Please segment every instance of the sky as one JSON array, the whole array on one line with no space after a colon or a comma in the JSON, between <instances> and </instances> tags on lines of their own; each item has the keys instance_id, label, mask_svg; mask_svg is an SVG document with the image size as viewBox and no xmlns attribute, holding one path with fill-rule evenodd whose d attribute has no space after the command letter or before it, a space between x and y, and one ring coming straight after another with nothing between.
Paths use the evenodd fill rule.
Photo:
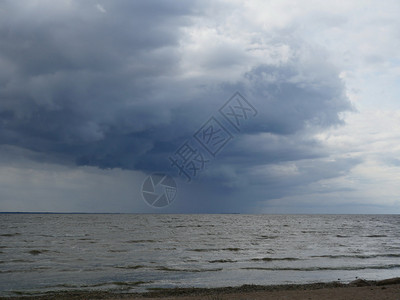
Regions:
<instances>
[{"instance_id":1,"label":"sky","mask_svg":"<svg viewBox=\"0 0 400 300\"><path fill-rule=\"evenodd\" d=\"M0 0L0 211L57 212L188 213L400 213L400 2L396 0L374 1L235 1L150 1ZM166 207L152 207L143 198L143 185L150 174L164 174L176 183L175 196ZM165 191L163 186L157 185L156 194Z\"/></svg>"}]
</instances>

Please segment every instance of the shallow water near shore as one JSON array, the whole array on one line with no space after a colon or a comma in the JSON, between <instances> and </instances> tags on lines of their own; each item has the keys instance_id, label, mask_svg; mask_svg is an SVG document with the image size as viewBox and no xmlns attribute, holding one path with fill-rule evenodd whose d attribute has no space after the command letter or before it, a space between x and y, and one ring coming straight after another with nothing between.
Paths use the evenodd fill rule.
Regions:
<instances>
[{"instance_id":1,"label":"shallow water near shore","mask_svg":"<svg viewBox=\"0 0 400 300\"><path fill-rule=\"evenodd\" d=\"M255 284L264 285L339 281L348 282L360 277L371 280L377 280L400 276L400 215L146 215L122 214L0 214L0 295L61 290L110 290L124 292L143 292L150 288L239 286L245 284Z\"/></svg>"}]
</instances>

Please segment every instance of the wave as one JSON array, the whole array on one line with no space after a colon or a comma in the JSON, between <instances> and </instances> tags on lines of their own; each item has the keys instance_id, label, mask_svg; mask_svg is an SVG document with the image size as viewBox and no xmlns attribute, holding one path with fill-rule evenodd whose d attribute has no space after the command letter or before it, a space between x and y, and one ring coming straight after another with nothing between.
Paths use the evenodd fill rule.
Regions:
<instances>
[{"instance_id":1,"label":"wave","mask_svg":"<svg viewBox=\"0 0 400 300\"><path fill-rule=\"evenodd\" d=\"M126 266L117 266L114 268L123 269L136 269L145 268L148 266L142 265L130 265Z\"/></svg>"},{"instance_id":2,"label":"wave","mask_svg":"<svg viewBox=\"0 0 400 300\"><path fill-rule=\"evenodd\" d=\"M125 266L117 266L114 268L121 269L131 269L129 270L143 269L148 268L146 269L151 269L159 271L178 272L211 272L220 271L223 269L222 268L198 269L196 269L174 268L165 266L157 266L155 267L143 265L129 265Z\"/></svg>"},{"instance_id":3,"label":"wave","mask_svg":"<svg viewBox=\"0 0 400 300\"><path fill-rule=\"evenodd\" d=\"M276 239L280 237L278 236L272 236L266 235L262 235L261 234L260 239Z\"/></svg>"},{"instance_id":4,"label":"wave","mask_svg":"<svg viewBox=\"0 0 400 300\"><path fill-rule=\"evenodd\" d=\"M34 272L47 270L51 270L51 268L50 267L38 266L40 267L35 267L27 269L22 269L14 270L16 269L10 270L12 269L4 270L0 270L0 274L11 273L23 273Z\"/></svg>"},{"instance_id":5,"label":"wave","mask_svg":"<svg viewBox=\"0 0 400 300\"><path fill-rule=\"evenodd\" d=\"M243 249L235 247L229 247L227 248L202 248L188 249L189 251L202 252L222 251L234 251L234 252L243 250Z\"/></svg>"},{"instance_id":6,"label":"wave","mask_svg":"<svg viewBox=\"0 0 400 300\"><path fill-rule=\"evenodd\" d=\"M214 260L208 262L210 263L232 263L237 262L236 260L226 259L220 259L218 260Z\"/></svg>"},{"instance_id":7,"label":"wave","mask_svg":"<svg viewBox=\"0 0 400 300\"><path fill-rule=\"evenodd\" d=\"M215 272L223 270L222 268L206 269L188 269L172 268L163 266L160 266L155 268L155 269L160 271L177 272Z\"/></svg>"},{"instance_id":8,"label":"wave","mask_svg":"<svg viewBox=\"0 0 400 300\"><path fill-rule=\"evenodd\" d=\"M357 270L378 269L391 269L400 268L400 264L392 264L390 265L384 265L362 266L352 266L330 267L301 267L297 268L291 267L281 267L283 268L275 267L244 267L240 269L249 270L256 270L277 271L322 271L341 270L346 271Z\"/></svg>"},{"instance_id":9,"label":"wave","mask_svg":"<svg viewBox=\"0 0 400 300\"><path fill-rule=\"evenodd\" d=\"M81 285L77 284L66 284L68 283L59 284L51 286L46 286L46 288L90 288L106 286L114 285L119 286L126 286L130 287L137 286L139 285L152 283L154 281L135 281L131 282L127 281L128 282L120 281L112 281L110 282L104 282L93 284L85 284Z\"/></svg>"},{"instance_id":10,"label":"wave","mask_svg":"<svg viewBox=\"0 0 400 300\"><path fill-rule=\"evenodd\" d=\"M21 259L14 259L10 261L13 263L30 263L34 262L33 260Z\"/></svg>"},{"instance_id":11,"label":"wave","mask_svg":"<svg viewBox=\"0 0 400 300\"><path fill-rule=\"evenodd\" d=\"M195 249L189 249L189 251L200 252L207 252L218 251L222 249L210 248L197 248Z\"/></svg>"},{"instance_id":12,"label":"wave","mask_svg":"<svg viewBox=\"0 0 400 300\"><path fill-rule=\"evenodd\" d=\"M383 237L387 237L387 235L383 235L375 234L373 235L368 235L364 237L368 237L375 238Z\"/></svg>"},{"instance_id":13,"label":"wave","mask_svg":"<svg viewBox=\"0 0 400 300\"><path fill-rule=\"evenodd\" d=\"M105 283L101 284L104 285L108 285L110 284L120 286L130 286L128 287L135 286L145 284L152 283L152 281L139 281L129 282L113 281L115 282ZM90 285L89 287L91 287Z\"/></svg>"},{"instance_id":14,"label":"wave","mask_svg":"<svg viewBox=\"0 0 400 300\"><path fill-rule=\"evenodd\" d=\"M229 251L240 251L244 249L233 247L229 247L231 248L224 248L220 250Z\"/></svg>"},{"instance_id":15,"label":"wave","mask_svg":"<svg viewBox=\"0 0 400 300\"><path fill-rule=\"evenodd\" d=\"M126 241L126 243L154 243L158 241L153 240L128 240L130 241Z\"/></svg>"},{"instance_id":16,"label":"wave","mask_svg":"<svg viewBox=\"0 0 400 300\"><path fill-rule=\"evenodd\" d=\"M45 249L40 250L34 249L35 250L31 250L27 252L32 255L37 255L42 254L50 251Z\"/></svg>"},{"instance_id":17,"label":"wave","mask_svg":"<svg viewBox=\"0 0 400 300\"><path fill-rule=\"evenodd\" d=\"M334 259L343 258L352 258L363 259L367 259L381 257L400 257L400 254L396 254L392 253L394 254L382 254L364 255L326 255L316 256L312 256L310 257L317 258L330 258Z\"/></svg>"},{"instance_id":18,"label":"wave","mask_svg":"<svg viewBox=\"0 0 400 300\"><path fill-rule=\"evenodd\" d=\"M12 233L0 234L1 237L11 237L21 235L21 233L17 233L19 232L15 233Z\"/></svg>"},{"instance_id":19,"label":"wave","mask_svg":"<svg viewBox=\"0 0 400 300\"><path fill-rule=\"evenodd\" d=\"M266 257L262 258L253 258L250 260L255 261L291 261L302 260L299 258L288 257L282 258L277 258Z\"/></svg>"}]
</instances>

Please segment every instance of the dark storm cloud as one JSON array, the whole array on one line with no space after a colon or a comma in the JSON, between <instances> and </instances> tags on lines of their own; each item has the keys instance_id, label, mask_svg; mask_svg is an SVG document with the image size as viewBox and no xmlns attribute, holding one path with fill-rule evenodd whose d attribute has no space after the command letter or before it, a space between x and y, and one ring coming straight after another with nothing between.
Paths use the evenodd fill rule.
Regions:
<instances>
[{"instance_id":1,"label":"dark storm cloud","mask_svg":"<svg viewBox=\"0 0 400 300\"><path fill-rule=\"evenodd\" d=\"M181 26L188 25L186 18L193 8L184 3L174 4L170 2L111 2L103 4L108 13L103 14L97 10L93 2L72 2L71 6L64 3L48 5L30 5L29 2L2 2L0 55L2 64L9 67L0 69L1 77L1 143L15 145L52 154L63 153L75 156L77 161L98 164L110 157L104 166L112 167L122 163L114 163L112 158L129 149L131 155L138 155L149 147L138 135L152 126L169 122L171 116L164 108L154 109L157 103L152 94L157 88L157 78L174 73L179 58L176 51Z\"/></svg>"},{"instance_id":2,"label":"dark storm cloud","mask_svg":"<svg viewBox=\"0 0 400 300\"><path fill-rule=\"evenodd\" d=\"M93 1L32 4L28 1L6 1L0 3L0 85L0 143L19 147L43 153L61 163L150 171L171 170L168 158L184 140L189 138L235 91L240 91L259 111L258 117L251 120L218 159L209 173L205 173L204 180L212 191L214 179L232 184L237 178L250 174L248 170L255 166L323 157L329 155L310 135L316 131L341 124L340 113L352 109L344 94L344 87L335 68L327 62L323 50L312 48L298 41L292 43L287 36L273 43L288 45L292 55L284 62L277 64L260 63L234 80L216 79L210 87L199 79L184 76L181 41L184 27L191 27L194 17L202 17L202 7L195 2L149 1L102 1L100 9ZM235 48L225 46L206 57L193 57L193 62L199 61L203 68L211 72L216 68L225 68L228 73L231 66L248 64L244 55ZM303 169L307 181L318 180ZM267 173L262 182L272 184ZM342 168L346 170L355 162L350 162Z\"/></svg>"},{"instance_id":3,"label":"dark storm cloud","mask_svg":"<svg viewBox=\"0 0 400 300\"><path fill-rule=\"evenodd\" d=\"M314 192L321 193L323 189L317 189L312 185L318 182L347 175L353 167L362 162L358 158L330 158L330 150L314 138L314 134L331 127L343 124L340 113L354 110L345 95L345 87L338 75L337 69L326 61L325 53L319 49L314 49L305 45L289 44L297 54L280 66L262 64L245 74L238 85L226 87L232 90L237 89L246 91L246 95L258 109L259 115L249 122L215 161L202 177L201 182L205 194L216 194L219 190L218 197L201 196L202 209L212 208L224 212L239 211L247 205L242 199L252 202L260 200L276 199L287 196L301 195ZM326 187L324 192L333 191L333 187Z\"/></svg>"}]
</instances>

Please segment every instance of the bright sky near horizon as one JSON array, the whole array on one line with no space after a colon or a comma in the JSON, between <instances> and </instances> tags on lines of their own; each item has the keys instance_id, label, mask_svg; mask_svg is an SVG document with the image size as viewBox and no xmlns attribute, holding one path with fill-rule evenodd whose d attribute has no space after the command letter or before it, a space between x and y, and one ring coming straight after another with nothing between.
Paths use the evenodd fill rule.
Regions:
<instances>
[{"instance_id":1,"label":"bright sky near horizon","mask_svg":"<svg viewBox=\"0 0 400 300\"><path fill-rule=\"evenodd\" d=\"M221 212L262 213L400 213L400 1L146 1L4 0L0 2L0 211L208 213ZM142 185L147 176L155 172L169 174L177 183L177 196L169 206L155 209L145 203L142 197ZM236 116L237 128L219 111L236 91L243 95L249 115ZM197 156L197 173L181 160L175 167L171 162L186 140L208 161L203 168ZM214 135L211 152L198 144L202 130L206 128L226 135ZM178 169L177 165L185 166L191 181Z\"/></svg>"}]
</instances>

